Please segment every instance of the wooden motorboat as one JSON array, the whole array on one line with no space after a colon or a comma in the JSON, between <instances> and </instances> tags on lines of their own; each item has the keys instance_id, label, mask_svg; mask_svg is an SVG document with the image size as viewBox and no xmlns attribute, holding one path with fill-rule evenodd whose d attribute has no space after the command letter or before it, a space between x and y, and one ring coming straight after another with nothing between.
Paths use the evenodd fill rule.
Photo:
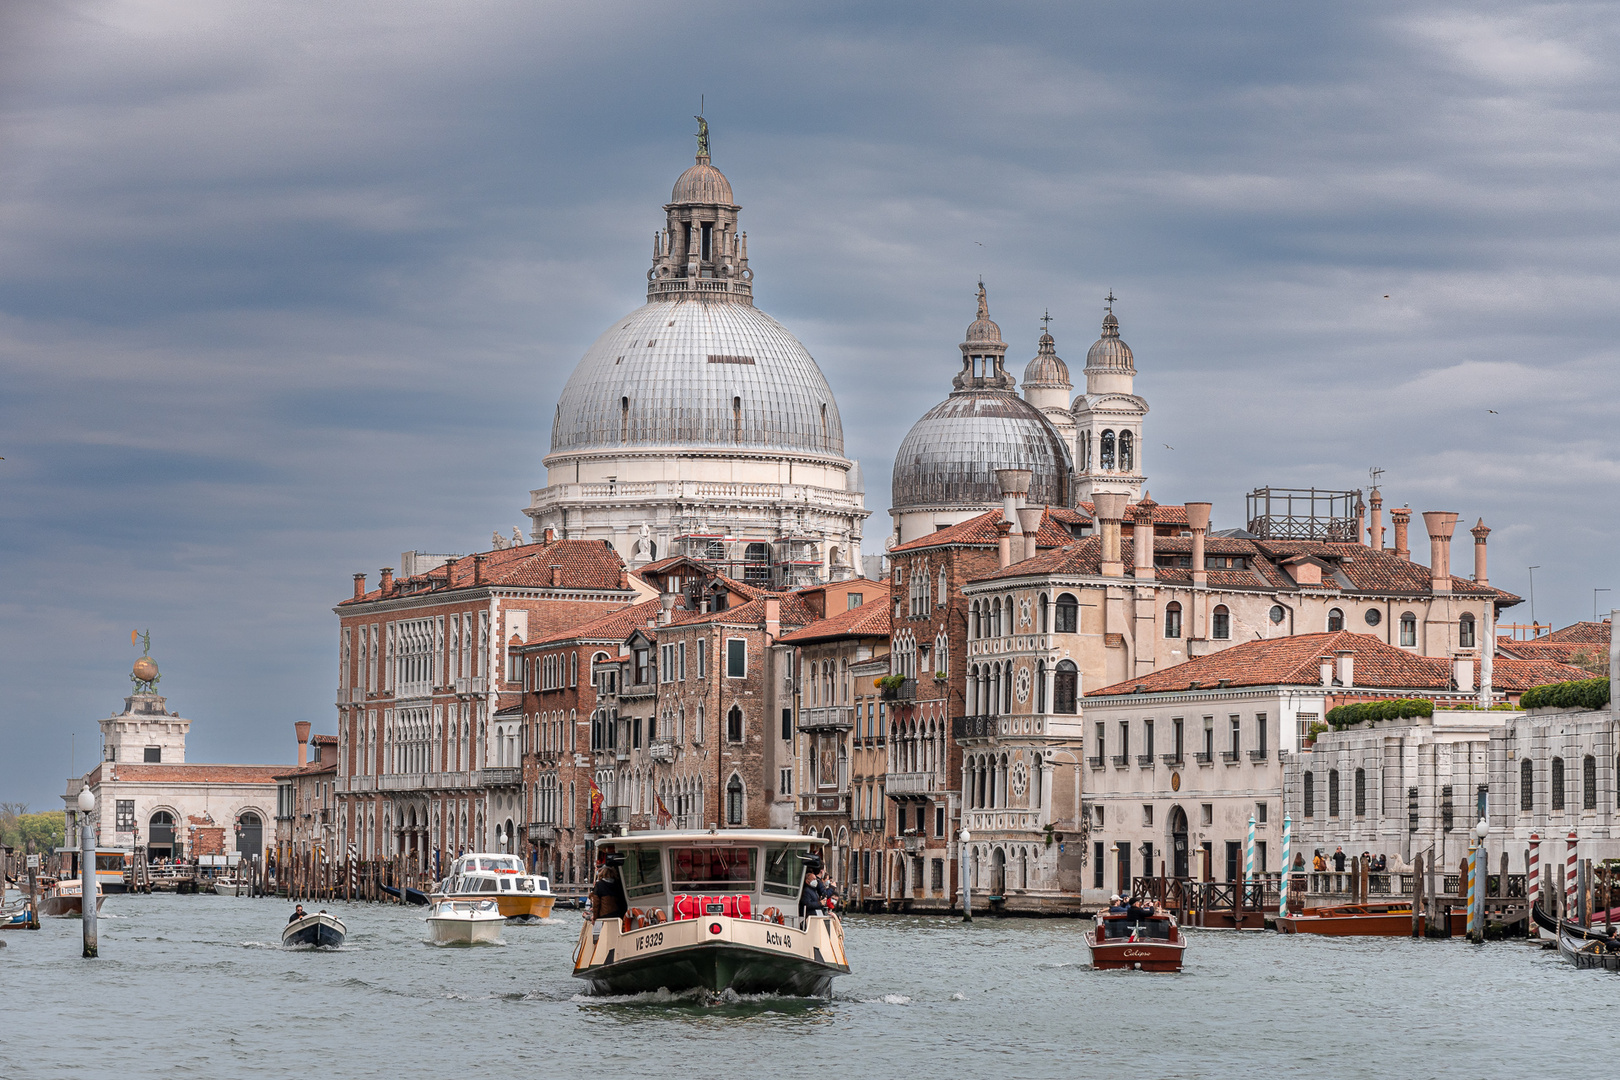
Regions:
<instances>
[{"instance_id":1,"label":"wooden motorboat","mask_svg":"<svg viewBox=\"0 0 1620 1080\"><path fill-rule=\"evenodd\" d=\"M1279 914L1276 921L1277 932L1287 934L1313 934L1327 936L1373 936L1410 937L1412 932L1412 908L1410 902L1394 902L1385 904L1352 904L1308 908L1301 912ZM1467 931L1467 914L1464 908L1453 906L1448 913L1451 936L1463 936Z\"/></svg>"},{"instance_id":2,"label":"wooden motorboat","mask_svg":"<svg viewBox=\"0 0 1620 1080\"><path fill-rule=\"evenodd\" d=\"M526 873L519 856L495 853L470 853L455 860L450 873L427 900L435 902L445 899L465 900L486 899L495 901L502 916L509 919L542 919L550 916L556 901L545 876Z\"/></svg>"},{"instance_id":3,"label":"wooden motorboat","mask_svg":"<svg viewBox=\"0 0 1620 1080\"><path fill-rule=\"evenodd\" d=\"M282 947L299 946L333 948L341 947L346 937L346 926L342 921L324 911L320 911L288 923L282 933Z\"/></svg>"},{"instance_id":4,"label":"wooden motorboat","mask_svg":"<svg viewBox=\"0 0 1620 1080\"><path fill-rule=\"evenodd\" d=\"M1175 918L1167 913L1100 913L1086 937L1093 967L1101 970L1130 969L1157 972L1179 972L1182 968L1186 941Z\"/></svg>"},{"instance_id":5,"label":"wooden motorboat","mask_svg":"<svg viewBox=\"0 0 1620 1080\"><path fill-rule=\"evenodd\" d=\"M655 990L760 993L807 997L829 997L833 978L849 972L841 923L835 914L797 914L807 866L819 864L822 839L785 830L734 830L632 833L603 846L617 866L620 897L628 913L623 918L586 919L574 954L574 974L596 994L628 994Z\"/></svg>"},{"instance_id":6,"label":"wooden motorboat","mask_svg":"<svg viewBox=\"0 0 1620 1080\"><path fill-rule=\"evenodd\" d=\"M213 887L216 894L224 896L245 896L250 894L250 887L247 882L239 879L232 875L225 875L214 880Z\"/></svg>"},{"instance_id":7,"label":"wooden motorboat","mask_svg":"<svg viewBox=\"0 0 1620 1080\"><path fill-rule=\"evenodd\" d=\"M434 943L467 945L500 942L501 929L505 921L495 901L487 900L441 900L435 903L426 919Z\"/></svg>"},{"instance_id":8,"label":"wooden motorboat","mask_svg":"<svg viewBox=\"0 0 1620 1080\"><path fill-rule=\"evenodd\" d=\"M76 879L64 879L51 885L41 897L39 910L41 915L52 917L82 917L83 910L82 906L81 883ZM96 897L96 912L100 912L105 901L105 895L98 893Z\"/></svg>"}]
</instances>

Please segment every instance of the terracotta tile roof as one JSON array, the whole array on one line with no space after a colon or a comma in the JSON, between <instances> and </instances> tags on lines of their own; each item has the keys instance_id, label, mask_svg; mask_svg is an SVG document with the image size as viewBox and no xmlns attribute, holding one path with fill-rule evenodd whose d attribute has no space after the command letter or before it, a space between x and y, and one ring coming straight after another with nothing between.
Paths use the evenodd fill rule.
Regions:
<instances>
[{"instance_id":1,"label":"terracotta tile roof","mask_svg":"<svg viewBox=\"0 0 1620 1080\"><path fill-rule=\"evenodd\" d=\"M273 784L277 775L285 771L285 765L221 765L178 763L155 764L135 763L111 763L103 762L90 775L90 784L102 782L104 772L110 768L117 782L181 784L225 784L268 785Z\"/></svg>"},{"instance_id":2,"label":"terracotta tile roof","mask_svg":"<svg viewBox=\"0 0 1620 1080\"><path fill-rule=\"evenodd\" d=\"M1163 504L1155 504L1152 520L1156 524L1187 524L1187 519L1185 505ZM1095 515L1095 504L1089 501L1080 501L1076 506L1086 514L1087 521ZM1127 507L1127 515L1140 504L1133 503ZM1130 519L1126 516L1127 528Z\"/></svg>"},{"instance_id":3,"label":"terracotta tile roof","mask_svg":"<svg viewBox=\"0 0 1620 1080\"><path fill-rule=\"evenodd\" d=\"M1493 689L1518 692L1535 686L1558 682L1593 678L1593 674L1583 669L1549 659L1523 659L1493 657ZM1477 685L1479 674L1479 664L1475 662L1475 680Z\"/></svg>"},{"instance_id":4,"label":"terracotta tile roof","mask_svg":"<svg viewBox=\"0 0 1620 1080\"><path fill-rule=\"evenodd\" d=\"M1552 632L1533 641L1594 645L1602 645L1606 651L1611 641L1611 625L1608 621L1596 622L1582 621Z\"/></svg>"},{"instance_id":5,"label":"terracotta tile roof","mask_svg":"<svg viewBox=\"0 0 1620 1080\"><path fill-rule=\"evenodd\" d=\"M844 637L888 637L892 627L892 612L886 597L876 602L863 604L825 619L814 622L804 628L782 636L779 640L783 643L802 644Z\"/></svg>"},{"instance_id":6,"label":"terracotta tile roof","mask_svg":"<svg viewBox=\"0 0 1620 1080\"><path fill-rule=\"evenodd\" d=\"M999 508L890 549L890 554L954 545L975 546L995 546L998 541L996 523L1002 520L1002 512ZM1074 542L1075 536L1070 528L1091 522L1090 515L1067 508L1049 507L1043 517L1041 526L1037 534L1037 543L1040 548L1055 547Z\"/></svg>"},{"instance_id":7,"label":"terracotta tile roof","mask_svg":"<svg viewBox=\"0 0 1620 1080\"><path fill-rule=\"evenodd\" d=\"M289 779L326 773L336 773L338 761L334 760L312 763L289 771L276 774L273 778L277 780Z\"/></svg>"},{"instance_id":8,"label":"terracotta tile roof","mask_svg":"<svg viewBox=\"0 0 1620 1080\"><path fill-rule=\"evenodd\" d=\"M654 599L635 604L582 624L538 639L524 647L525 651L533 651L562 642L581 641L623 641L636 629L646 629L648 621L655 621L661 609L660 600Z\"/></svg>"},{"instance_id":9,"label":"terracotta tile roof","mask_svg":"<svg viewBox=\"0 0 1620 1080\"><path fill-rule=\"evenodd\" d=\"M481 553L484 557L482 586L552 588L552 567L560 568L560 588L587 590L620 590L624 574L624 563L611 548L597 540L557 540L550 544L534 543ZM440 566L420 575L394 579L394 588L388 599L454 588L472 588L476 571L475 555L457 558L453 571L447 566ZM376 601L384 598L380 589L373 589L363 597L345 599L339 606Z\"/></svg>"},{"instance_id":10,"label":"terracotta tile roof","mask_svg":"<svg viewBox=\"0 0 1620 1080\"><path fill-rule=\"evenodd\" d=\"M774 598L780 600L779 625L783 628L800 628L817 621L812 610L802 597L794 593L761 593L754 600L722 610L703 613L678 610L673 613L671 625L685 626L704 623L727 623L758 624L763 622L765 599Z\"/></svg>"},{"instance_id":11,"label":"terracotta tile roof","mask_svg":"<svg viewBox=\"0 0 1620 1080\"><path fill-rule=\"evenodd\" d=\"M1086 697L1104 697L1139 692L1168 692L1215 688L1225 681L1228 686L1319 685L1321 658L1349 648L1355 656L1353 684L1369 688L1444 689L1451 685L1450 662L1442 658L1419 657L1366 634L1346 630L1247 642L1141 677L1091 691Z\"/></svg>"}]
</instances>

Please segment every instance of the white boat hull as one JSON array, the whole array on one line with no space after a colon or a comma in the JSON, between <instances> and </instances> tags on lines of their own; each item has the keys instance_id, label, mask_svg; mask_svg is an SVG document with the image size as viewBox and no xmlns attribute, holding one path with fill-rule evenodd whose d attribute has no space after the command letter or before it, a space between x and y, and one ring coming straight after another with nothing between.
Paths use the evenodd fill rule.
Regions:
<instances>
[{"instance_id":1,"label":"white boat hull","mask_svg":"<svg viewBox=\"0 0 1620 1080\"><path fill-rule=\"evenodd\" d=\"M241 896L248 895L249 889L246 884L219 882L214 882L214 890L218 896Z\"/></svg>"},{"instance_id":2,"label":"white boat hull","mask_svg":"<svg viewBox=\"0 0 1620 1080\"><path fill-rule=\"evenodd\" d=\"M467 918L459 916L430 916L427 921L434 944L449 945L495 944L500 942L504 920L497 911L492 917Z\"/></svg>"}]
</instances>

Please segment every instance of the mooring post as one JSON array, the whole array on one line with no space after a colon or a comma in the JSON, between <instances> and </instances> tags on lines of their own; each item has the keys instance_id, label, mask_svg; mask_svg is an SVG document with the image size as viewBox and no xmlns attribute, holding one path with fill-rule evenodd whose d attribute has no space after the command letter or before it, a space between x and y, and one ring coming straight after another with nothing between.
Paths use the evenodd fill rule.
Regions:
<instances>
[{"instance_id":1,"label":"mooring post","mask_svg":"<svg viewBox=\"0 0 1620 1080\"><path fill-rule=\"evenodd\" d=\"M972 922L971 880L969 869L968 846L971 840L971 833L965 826L960 832L960 866L963 902L963 922Z\"/></svg>"},{"instance_id":2,"label":"mooring post","mask_svg":"<svg viewBox=\"0 0 1620 1080\"><path fill-rule=\"evenodd\" d=\"M1412 903L1411 937L1416 938L1423 938L1423 906L1424 902L1423 883L1423 856L1420 851L1413 858L1412 888L1413 892Z\"/></svg>"},{"instance_id":3,"label":"mooring post","mask_svg":"<svg viewBox=\"0 0 1620 1080\"><path fill-rule=\"evenodd\" d=\"M37 883L40 856L33 851L33 843L30 839L26 844L25 853L28 890L29 918L25 928L36 930L40 929L38 906Z\"/></svg>"},{"instance_id":4,"label":"mooring post","mask_svg":"<svg viewBox=\"0 0 1620 1080\"><path fill-rule=\"evenodd\" d=\"M91 824L91 816L97 802L89 787L81 787L78 797L80 842L80 883L84 958L96 958L98 953L96 900L98 896L98 884L96 876L94 830Z\"/></svg>"}]
</instances>

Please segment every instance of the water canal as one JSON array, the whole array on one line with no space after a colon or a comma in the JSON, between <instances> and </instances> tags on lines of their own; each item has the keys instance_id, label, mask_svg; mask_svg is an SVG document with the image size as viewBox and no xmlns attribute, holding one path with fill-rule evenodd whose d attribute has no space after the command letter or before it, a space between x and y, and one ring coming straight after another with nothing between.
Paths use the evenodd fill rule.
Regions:
<instances>
[{"instance_id":1,"label":"water canal","mask_svg":"<svg viewBox=\"0 0 1620 1080\"><path fill-rule=\"evenodd\" d=\"M426 944L420 908L332 904L351 927L347 947L334 953L283 952L275 943L290 907L275 900L157 895L110 897L103 911L100 960L78 958L78 921L48 919L39 933L10 931L0 957L0 1077L315 1077L400 1080L452 1076L902 1076L919 1073L956 1077L1422 1077L1591 1076L1612 1072L1620 976L1572 970L1554 954L1523 944L1315 939L1193 930L1184 974L1160 975L1089 970L1077 922L850 917L846 936L855 974L840 980L831 1001L600 999L581 998L568 971L579 915L561 911L549 924L504 928L505 946L442 950Z\"/></svg>"}]
</instances>

